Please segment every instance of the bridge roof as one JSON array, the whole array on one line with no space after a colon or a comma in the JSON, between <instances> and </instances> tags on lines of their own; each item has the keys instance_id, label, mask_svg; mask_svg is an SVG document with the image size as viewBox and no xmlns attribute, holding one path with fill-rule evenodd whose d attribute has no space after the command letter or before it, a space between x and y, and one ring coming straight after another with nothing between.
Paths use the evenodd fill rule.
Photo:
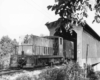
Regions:
<instances>
[{"instance_id":1,"label":"bridge roof","mask_svg":"<svg viewBox=\"0 0 100 80\"><path fill-rule=\"evenodd\" d=\"M91 29L91 25L90 27L87 23L83 26L82 26L84 30L94 37L95 38L99 40L100 40L100 37L98 33L92 28ZM56 20L58 21L54 21L49 23L50 22L46 23L46 25L48 29L59 28L60 26L59 25L61 22L61 20Z\"/></svg>"}]
</instances>

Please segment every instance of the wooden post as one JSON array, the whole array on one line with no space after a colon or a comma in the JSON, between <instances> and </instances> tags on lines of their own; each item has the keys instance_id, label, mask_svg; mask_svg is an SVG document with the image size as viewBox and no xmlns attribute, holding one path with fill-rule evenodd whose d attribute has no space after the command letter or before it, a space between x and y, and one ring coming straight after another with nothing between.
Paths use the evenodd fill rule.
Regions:
<instances>
[{"instance_id":1,"label":"wooden post","mask_svg":"<svg viewBox=\"0 0 100 80\"><path fill-rule=\"evenodd\" d=\"M89 44L87 44L86 56L86 75L87 77L87 72L88 60L88 50Z\"/></svg>"},{"instance_id":2,"label":"wooden post","mask_svg":"<svg viewBox=\"0 0 100 80\"><path fill-rule=\"evenodd\" d=\"M88 55L88 48L89 44L87 44L87 48L86 57L86 65L87 67Z\"/></svg>"}]
</instances>

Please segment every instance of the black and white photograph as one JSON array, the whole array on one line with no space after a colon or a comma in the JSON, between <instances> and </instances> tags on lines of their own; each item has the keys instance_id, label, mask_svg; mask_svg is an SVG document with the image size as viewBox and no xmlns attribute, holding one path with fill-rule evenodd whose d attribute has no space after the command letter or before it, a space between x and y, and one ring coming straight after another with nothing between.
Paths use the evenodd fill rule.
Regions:
<instances>
[{"instance_id":1,"label":"black and white photograph","mask_svg":"<svg viewBox=\"0 0 100 80\"><path fill-rule=\"evenodd\" d=\"M0 80L100 80L100 0L0 0Z\"/></svg>"}]
</instances>

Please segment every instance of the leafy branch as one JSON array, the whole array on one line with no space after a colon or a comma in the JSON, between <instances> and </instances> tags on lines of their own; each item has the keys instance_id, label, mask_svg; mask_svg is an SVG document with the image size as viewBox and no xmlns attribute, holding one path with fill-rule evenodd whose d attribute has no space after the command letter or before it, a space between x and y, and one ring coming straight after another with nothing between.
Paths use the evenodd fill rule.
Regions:
<instances>
[{"instance_id":1,"label":"leafy branch","mask_svg":"<svg viewBox=\"0 0 100 80\"><path fill-rule=\"evenodd\" d=\"M64 21L65 24L63 26L66 26L67 23L67 27L69 24L69 26L74 25L78 25L83 24L83 26L86 22L84 18L88 18L89 13L88 15L88 10L93 11L94 9L95 13L95 14L93 22L97 21L95 22L100 23L100 0L95 0L94 6L93 4L92 4L90 0L55 0L55 4L54 5L50 5L46 8L48 8L48 10L54 11L56 15L58 15L61 17L57 20L61 19L60 20ZM60 24L62 25L62 23Z\"/></svg>"}]
</instances>

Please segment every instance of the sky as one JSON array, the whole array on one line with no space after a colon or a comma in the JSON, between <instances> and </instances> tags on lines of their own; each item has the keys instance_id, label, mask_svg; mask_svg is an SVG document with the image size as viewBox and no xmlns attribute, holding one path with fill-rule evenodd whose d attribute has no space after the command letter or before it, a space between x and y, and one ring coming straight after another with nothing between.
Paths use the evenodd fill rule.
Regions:
<instances>
[{"instance_id":1,"label":"sky","mask_svg":"<svg viewBox=\"0 0 100 80\"><path fill-rule=\"evenodd\" d=\"M33 34L38 36L43 35L49 35L50 33L46 26L45 25L46 22L51 22L57 20L59 16L56 16L54 13L54 12L47 10L47 6L54 3L54 0L0 0L0 39L3 36L7 35L12 39L16 38L15 39L19 40L19 37L23 35L29 34ZM87 21L96 32L100 35L100 28L99 26L100 24L95 24L97 23L91 24L91 23L93 19L93 16L94 12L89 12L89 16L87 20Z\"/></svg>"},{"instance_id":2,"label":"sky","mask_svg":"<svg viewBox=\"0 0 100 80\"><path fill-rule=\"evenodd\" d=\"M3 36L7 35L11 38L14 39L15 37L18 41L19 37L20 36L28 34L32 34L40 36L41 35L49 35L49 31L45 25L46 22L50 22L55 20L59 17L57 15L56 17L52 11L48 11L47 9L47 5L51 4L55 1L53 0L0 0L0 39Z\"/></svg>"}]
</instances>

